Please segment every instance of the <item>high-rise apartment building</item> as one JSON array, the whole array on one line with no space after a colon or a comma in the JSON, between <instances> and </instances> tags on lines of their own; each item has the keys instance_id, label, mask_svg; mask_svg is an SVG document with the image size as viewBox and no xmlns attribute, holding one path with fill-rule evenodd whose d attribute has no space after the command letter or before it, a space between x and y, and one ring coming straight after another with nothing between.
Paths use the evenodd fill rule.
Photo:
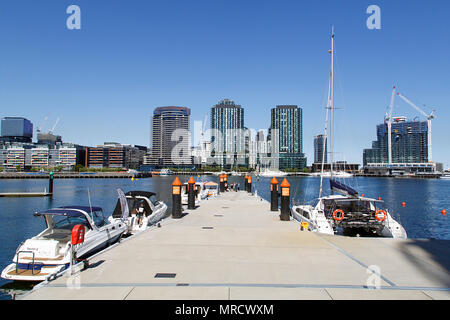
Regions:
<instances>
[{"instance_id":1,"label":"high-rise apartment building","mask_svg":"<svg viewBox=\"0 0 450 320\"><path fill-rule=\"evenodd\" d=\"M322 161L327 164L327 140L325 136L326 135L321 134L314 137L314 163L322 163Z\"/></svg>"},{"instance_id":2,"label":"high-rise apartment building","mask_svg":"<svg viewBox=\"0 0 450 320\"><path fill-rule=\"evenodd\" d=\"M295 105L280 105L271 109L271 125L269 129L272 153L270 157L278 159L278 165L279 169L295 168L300 170L306 167L306 158L303 153L302 116L302 109Z\"/></svg>"},{"instance_id":3,"label":"high-rise apartment building","mask_svg":"<svg viewBox=\"0 0 450 320\"><path fill-rule=\"evenodd\" d=\"M209 163L229 167L241 165L245 166L248 165L248 160L246 156L246 143L250 142L246 138L248 131L244 126L244 111L241 106L228 99L223 99L211 108L211 157Z\"/></svg>"},{"instance_id":4,"label":"high-rise apartment building","mask_svg":"<svg viewBox=\"0 0 450 320\"><path fill-rule=\"evenodd\" d=\"M392 163L428 163L428 125L426 121L406 121L406 117L395 117L393 122L391 131L392 141ZM377 140L372 142L372 149L364 149L363 154L363 164L366 165L369 163L388 163L388 136L387 123L377 125Z\"/></svg>"},{"instance_id":5,"label":"high-rise apartment building","mask_svg":"<svg viewBox=\"0 0 450 320\"><path fill-rule=\"evenodd\" d=\"M186 107L169 106L165 107L159 107L155 109L151 121L151 151L150 164L159 166L188 165L192 163L190 144L190 109Z\"/></svg>"}]
</instances>

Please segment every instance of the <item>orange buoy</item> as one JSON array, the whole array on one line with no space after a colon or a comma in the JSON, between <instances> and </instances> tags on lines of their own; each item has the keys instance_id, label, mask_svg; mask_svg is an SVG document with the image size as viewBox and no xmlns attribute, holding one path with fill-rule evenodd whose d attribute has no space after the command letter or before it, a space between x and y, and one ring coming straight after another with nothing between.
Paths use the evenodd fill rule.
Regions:
<instances>
[{"instance_id":1,"label":"orange buoy","mask_svg":"<svg viewBox=\"0 0 450 320\"><path fill-rule=\"evenodd\" d=\"M361 197L364 197L365 195L366 194L361 194Z\"/></svg>"},{"instance_id":2,"label":"orange buoy","mask_svg":"<svg viewBox=\"0 0 450 320\"><path fill-rule=\"evenodd\" d=\"M404 202L402 202L402 207L405 207L406 205L406 203Z\"/></svg>"},{"instance_id":3,"label":"orange buoy","mask_svg":"<svg viewBox=\"0 0 450 320\"><path fill-rule=\"evenodd\" d=\"M442 209L441 213L443 213L441 214L445 216L447 212L445 209Z\"/></svg>"},{"instance_id":4,"label":"orange buoy","mask_svg":"<svg viewBox=\"0 0 450 320\"><path fill-rule=\"evenodd\" d=\"M378 197L378 200L381 200L381 197Z\"/></svg>"}]
</instances>

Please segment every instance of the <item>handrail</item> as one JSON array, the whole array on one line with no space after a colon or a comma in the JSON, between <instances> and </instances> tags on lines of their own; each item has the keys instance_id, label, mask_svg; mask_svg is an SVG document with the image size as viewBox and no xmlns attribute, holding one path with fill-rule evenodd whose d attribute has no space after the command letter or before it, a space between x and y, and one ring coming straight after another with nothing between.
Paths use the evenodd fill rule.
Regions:
<instances>
[{"instance_id":1,"label":"handrail","mask_svg":"<svg viewBox=\"0 0 450 320\"><path fill-rule=\"evenodd\" d=\"M18 273L19 257L20 253L32 253L32 264L31 271L33 276L34 274L35 256L35 252L33 251L23 250L25 251L18 251L16 255L17 259L16 266L16 274Z\"/></svg>"}]
</instances>

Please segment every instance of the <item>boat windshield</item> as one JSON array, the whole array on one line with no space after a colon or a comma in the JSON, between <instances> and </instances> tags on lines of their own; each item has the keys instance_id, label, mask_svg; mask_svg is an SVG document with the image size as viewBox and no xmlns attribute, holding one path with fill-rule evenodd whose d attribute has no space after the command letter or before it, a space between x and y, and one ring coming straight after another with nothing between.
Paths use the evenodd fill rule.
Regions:
<instances>
[{"instance_id":1,"label":"boat windshield","mask_svg":"<svg viewBox=\"0 0 450 320\"><path fill-rule=\"evenodd\" d=\"M78 216L76 217L72 216L68 216L60 215L62 216L53 215L50 217L53 221L53 229L57 229L72 230L74 226L79 224L83 225L88 229L92 229L91 226L87 220L84 216Z\"/></svg>"},{"instance_id":2,"label":"boat windshield","mask_svg":"<svg viewBox=\"0 0 450 320\"><path fill-rule=\"evenodd\" d=\"M152 195L149 199L155 207L156 206L160 203L159 202L155 195Z\"/></svg>"}]
</instances>

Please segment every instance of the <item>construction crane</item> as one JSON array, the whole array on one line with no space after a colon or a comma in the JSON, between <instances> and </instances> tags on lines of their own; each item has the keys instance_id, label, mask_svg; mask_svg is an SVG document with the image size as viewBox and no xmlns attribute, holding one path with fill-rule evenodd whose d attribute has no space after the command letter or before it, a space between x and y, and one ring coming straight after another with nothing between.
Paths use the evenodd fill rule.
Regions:
<instances>
[{"instance_id":1,"label":"construction crane","mask_svg":"<svg viewBox=\"0 0 450 320\"><path fill-rule=\"evenodd\" d=\"M46 116L45 116L44 120L41 124L37 130L38 134L39 133L42 131L42 127L48 119L48 115Z\"/></svg>"},{"instance_id":2,"label":"construction crane","mask_svg":"<svg viewBox=\"0 0 450 320\"><path fill-rule=\"evenodd\" d=\"M394 85L393 89L390 103L389 108L389 112L386 114L385 119L386 123L387 121L388 131L388 164L392 166L392 135L391 131L392 123L392 113L394 104L395 92L396 88Z\"/></svg>"},{"instance_id":3,"label":"construction crane","mask_svg":"<svg viewBox=\"0 0 450 320\"><path fill-rule=\"evenodd\" d=\"M56 122L55 123L51 129L50 131L49 129L49 133L52 134L53 134L53 132L55 129L60 119L61 118L57 118Z\"/></svg>"},{"instance_id":4,"label":"construction crane","mask_svg":"<svg viewBox=\"0 0 450 320\"><path fill-rule=\"evenodd\" d=\"M420 113L426 117L428 122L428 135L427 133L428 139L428 158L429 162L432 162L432 143L431 124L431 120L435 118L434 114L434 110L428 115L421 109L400 93L396 94Z\"/></svg>"}]
</instances>

